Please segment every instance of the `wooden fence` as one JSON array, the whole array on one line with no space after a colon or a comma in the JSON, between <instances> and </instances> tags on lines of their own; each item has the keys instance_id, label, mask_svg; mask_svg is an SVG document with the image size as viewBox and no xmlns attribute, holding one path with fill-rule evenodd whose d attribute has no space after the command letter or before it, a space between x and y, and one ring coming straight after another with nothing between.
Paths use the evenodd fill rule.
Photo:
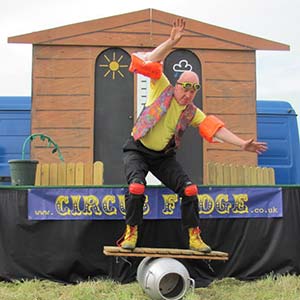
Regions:
<instances>
[{"instance_id":1,"label":"wooden fence","mask_svg":"<svg viewBox=\"0 0 300 300\"><path fill-rule=\"evenodd\" d=\"M70 186L93 185L103 185L103 175L104 169L102 161L98 161L94 163L42 163L37 165L35 186ZM275 176L274 169L272 168L236 165L231 165L209 162L207 165L207 185L275 185Z\"/></svg>"},{"instance_id":2,"label":"wooden fence","mask_svg":"<svg viewBox=\"0 0 300 300\"><path fill-rule=\"evenodd\" d=\"M35 185L38 186L69 186L92 185L103 185L103 174L104 170L103 163L98 161L94 163L81 163L83 162L75 163L41 163L37 165Z\"/></svg>"},{"instance_id":3,"label":"wooden fence","mask_svg":"<svg viewBox=\"0 0 300 300\"><path fill-rule=\"evenodd\" d=\"M231 165L209 162L207 165L207 171L208 185L275 185L275 174L273 168L248 166L236 165Z\"/></svg>"}]
</instances>

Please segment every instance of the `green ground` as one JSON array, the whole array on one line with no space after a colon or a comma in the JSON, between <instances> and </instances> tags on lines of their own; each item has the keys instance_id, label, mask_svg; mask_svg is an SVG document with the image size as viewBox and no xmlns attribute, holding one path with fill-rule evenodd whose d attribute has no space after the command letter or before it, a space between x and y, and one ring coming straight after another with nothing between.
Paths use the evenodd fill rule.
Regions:
<instances>
[{"instance_id":1,"label":"green ground","mask_svg":"<svg viewBox=\"0 0 300 300\"><path fill-rule=\"evenodd\" d=\"M32 281L16 282L10 283L0 282L0 299L3 300L103 300L145 300L150 299L144 292L139 284L135 282L123 285L109 280L101 280L85 282L74 285L66 285L49 281L30 280ZM188 291L185 296L185 300L244 300L300 300L300 277L289 275L287 276L269 276L262 280L248 281L240 281L232 278L228 278L213 282L208 288L198 288L193 291Z\"/></svg>"}]
</instances>

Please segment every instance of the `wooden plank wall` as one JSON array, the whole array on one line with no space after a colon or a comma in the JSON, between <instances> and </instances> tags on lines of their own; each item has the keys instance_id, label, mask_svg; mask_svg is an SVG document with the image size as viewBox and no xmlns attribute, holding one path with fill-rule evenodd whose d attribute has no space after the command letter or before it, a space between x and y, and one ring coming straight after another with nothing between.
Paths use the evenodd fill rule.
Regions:
<instances>
[{"instance_id":1,"label":"wooden plank wall","mask_svg":"<svg viewBox=\"0 0 300 300\"><path fill-rule=\"evenodd\" d=\"M256 129L256 72L255 51L250 51L201 50L196 51L202 64L203 94L203 109L206 114L213 114L217 116L225 122L227 128L244 139L256 138L257 134ZM257 155L255 154L243 151L236 147L228 144L217 143L211 144L204 141L203 152L203 161L206 162L210 161L228 164L230 163L240 165L240 164L257 165ZM207 183L207 171L204 167L204 183Z\"/></svg>"},{"instance_id":2,"label":"wooden plank wall","mask_svg":"<svg viewBox=\"0 0 300 300\"><path fill-rule=\"evenodd\" d=\"M95 49L87 47L59 46L35 46L33 54L33 79L32 102L32 132L42 132L52 137L60 147L66 162L93 162L93 157L94 93L94 80L95 58L102 49L100 48ZM55 156L49 155L42 143L34 142L32 146L32 157L42 161L53 162L57 161Z\"/></svg>"}]
</instances>

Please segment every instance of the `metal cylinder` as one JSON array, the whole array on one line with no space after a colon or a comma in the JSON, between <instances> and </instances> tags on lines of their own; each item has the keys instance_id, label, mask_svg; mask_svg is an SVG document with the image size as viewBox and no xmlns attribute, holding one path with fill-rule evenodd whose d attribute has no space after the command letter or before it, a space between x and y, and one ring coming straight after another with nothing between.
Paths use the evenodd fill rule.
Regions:
<instances>
[{"instance_id":1,"label":"metal cylinder","mask_svg":"<svg viewBox=\"0 0 300 300\"><path fill-rule=\"evenodd\" d=\"M185 294L192 284L194 287L194 280L190 278L187 270L183 264L176 260L171 258L157 258L145 257L141 262L138 267L137 272L137 280L145 292L154 300L177 300L182 299Z\"/></svg>"}]
</instances>

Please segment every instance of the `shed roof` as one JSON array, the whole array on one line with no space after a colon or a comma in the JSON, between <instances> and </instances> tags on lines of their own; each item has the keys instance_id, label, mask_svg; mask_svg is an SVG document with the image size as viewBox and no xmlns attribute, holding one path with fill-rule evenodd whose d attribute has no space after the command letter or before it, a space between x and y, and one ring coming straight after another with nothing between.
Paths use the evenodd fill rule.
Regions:
<instances>
[{"instance_id":1,"label":"shed roof","mask_svg":"<svg viewBox=\"0 0 300 300\"><path fill-rule=\"evenodd\" d=\"M182 17L166 12L154 9L147 9L74 24L73 24L11 37L7 38L9 43L27 43L45 45L69 45L92 46L109 46L132 47L156 47L169 36L170 27L175 18ZM289 50L289 45L284 44L235 31L183 17L187 21L184 38L176 45L177 48L206 49L251 50Z\"/></svg>"}]
</instances>

